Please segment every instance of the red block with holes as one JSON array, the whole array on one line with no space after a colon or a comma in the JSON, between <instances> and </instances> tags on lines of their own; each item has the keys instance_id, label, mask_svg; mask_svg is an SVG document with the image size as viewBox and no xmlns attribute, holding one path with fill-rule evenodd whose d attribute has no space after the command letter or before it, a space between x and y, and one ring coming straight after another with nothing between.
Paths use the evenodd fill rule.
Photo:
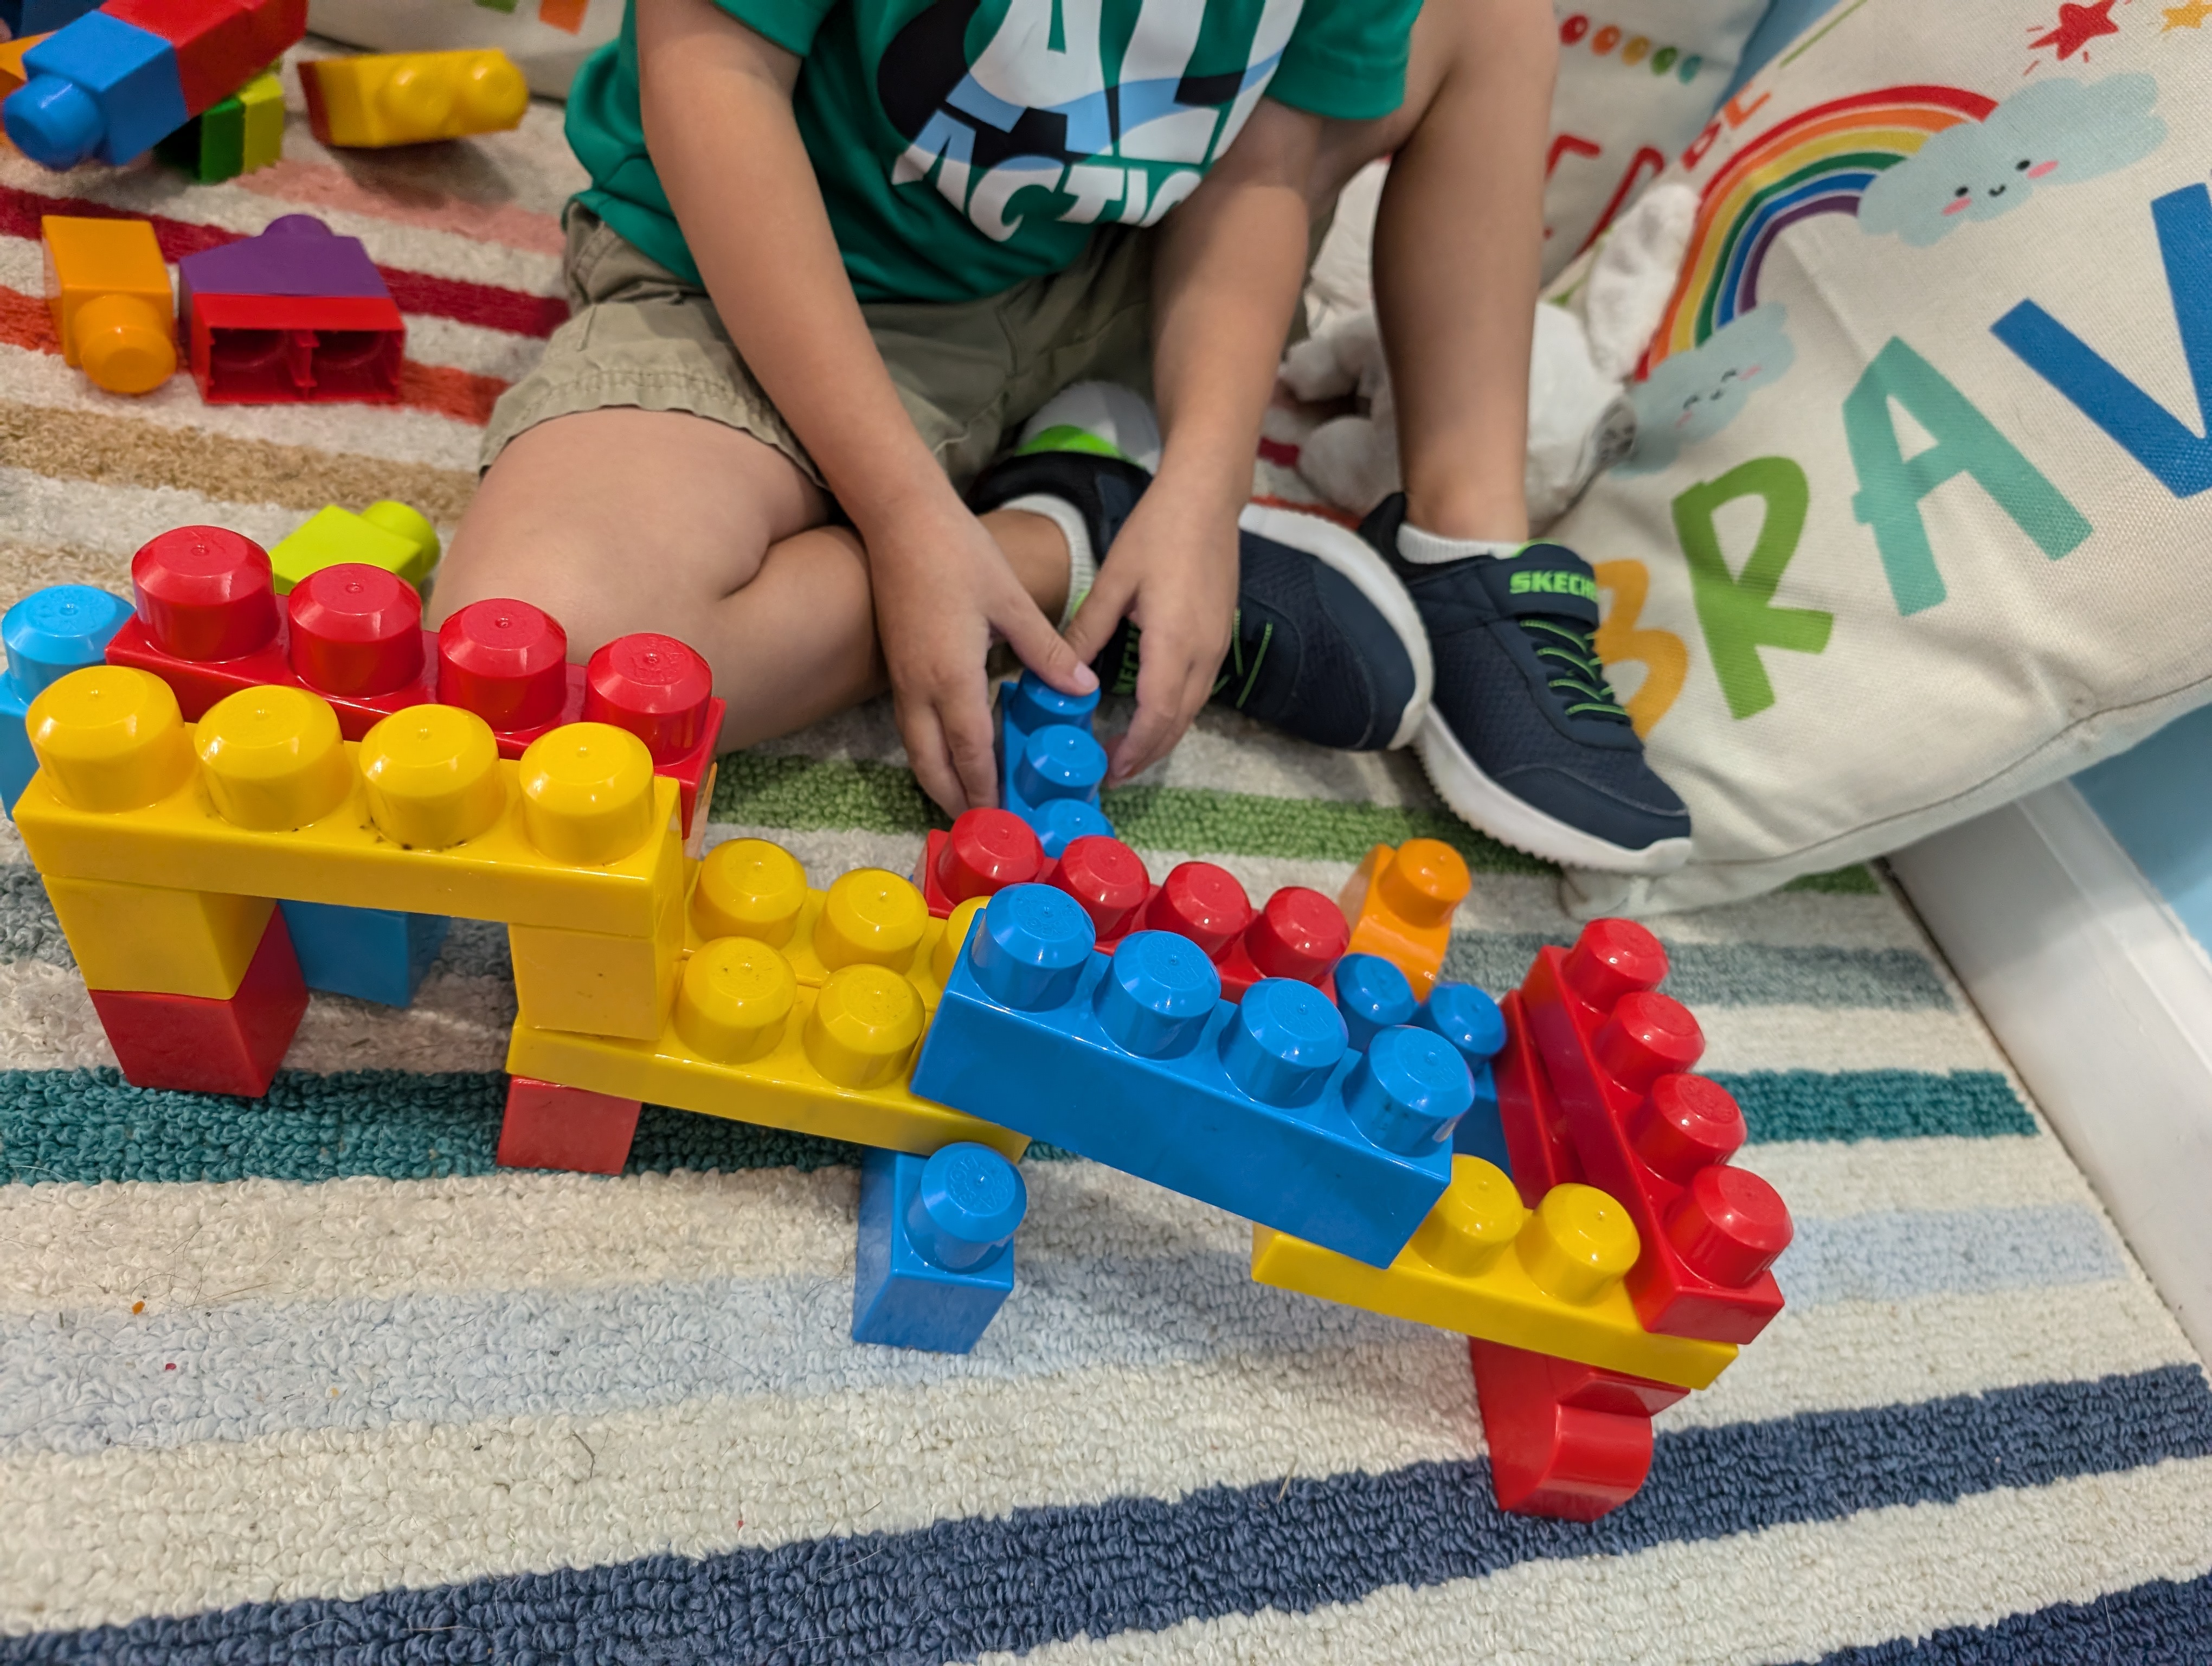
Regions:
<instances>
[{"instance_id":1,"label":"red block with holes","mask_svg":"<svg viewBox=\"0 0 2212 1666\"><path fill-rule=\"evenodd\" d=\"M1685 1396L1686 1389L1472 1338L1470 1353L1498 1504L1508 1511L1579 1521L1592 1521L1623 1504L1640 1488L1649 1471L1653 1449L1652 1416Z\"/></svg>"},{"instance_id":2,"label":"red block with holes","mask_svg":"<svg viewBox=\"0 0 2212 1666\"><path fill-rule=\"evenodd\" d=\"M1626 1283L1640 1318L1649 1330L1740 1343L1753 1340L1784 1304L1770 1267L1791 1240L1789 1210L1770 1184L1728 1162L1747 1137L1741 1111L1723 1088L1688 1071L1702 1052L1703 1035L1686 1007L1655 989L1668 970L1664 949L1649 930L1627 921L1603 920L1587 925L1572 951L1542 947L1521 988L1521 1002L1564 1115L1585 1179L1626 1207L1644 1246Z\"/></svg>"},{"instance_id":3,"label":"red block with holes","mask_svg":"<svg viewBox=\"0 0 2212 1666\"><path fill-rule=\"evenodd\" d=\"M258 1097L266 1092L307 1006L307 992L280 910L272 910L268 926L235 994L226 999L101 990L88 993L126 1079L136 1086Z\"/></svg>"},{"instance_id":4,"label":"red block with holes","mask_svg":"<svg viewBox=\"0 0 2212 1666\"><path fill-rule=\"evenodd\" d=\"M1491 1062L1511 1177L1525 1206L1534 1209L1552 1187L1583 1179L1563 1115L1537 1049L1517 991L1509 991L1498 1004L1506 1023L1506 1046Z\"/></svg>"},{"instance_id":5,"label":"red block with holes","mask_svg":"<svg viewBox=\"0 0 2212 1666\"><path fill-rule=\"evenodd\" d=\"M501 756L518 758L531 742L559 723L592 720L627 729L646 743L658 773L678 782L684 827L688 834L722 721L723 702L712 696L711 672L698 654L674 637L641 632L606 643L583 666L568 663L565 632L544 611L521 601L485 600L459 611L436 633L422 629L420 598L410 585L380 568L343 563L314 572L281 599L275 594L268 555L249 539L226 529L191 526L163 533L139 550L131 564L137 612L108 643L107 661L149 670L171 685L185 720L195 722L218 701L241 690L274 684L306 688L331 703L345 739L357 740L392 712L433 701L472 709L492 727Z\"/></svg>"},{"instance_id":6,"label":"red block with holes","mask_svg":"<svg viewBox=\"0 0 2212 1666\"><path fill-rule=\"evenodd\" d=\"M397 305L387 297L196 295L185 323L185 357L204 404L398 402L405 328Z\"/></svg>"},{"instance_id":7,"label":"red block with holes","mask_svg":"<svg viewBox=\"0 0 2212 1666\"><path fill-rule=\"evenodd\" d=\"M626 1164L642 1103L519 1076L512 1077L495 1158L499 1166L562 1170L587 1173L619 1174Z\"/></svg>"},{"instance_id":8,"label":"red block with holes","mask_svg":"<svg viewBox=\"0 0 2212 1666\"><path fill-rule=\"evenodd\" d=\"M1279 889L1258 912L1251 925L1216 958L1224 1000L1238 1002L1253 983L1267 977L1289 978L1330 990L1333 970L1347 947L1351 929L1335 900L1307 888L1290 886Z\"/></svg>"}]
</instances>

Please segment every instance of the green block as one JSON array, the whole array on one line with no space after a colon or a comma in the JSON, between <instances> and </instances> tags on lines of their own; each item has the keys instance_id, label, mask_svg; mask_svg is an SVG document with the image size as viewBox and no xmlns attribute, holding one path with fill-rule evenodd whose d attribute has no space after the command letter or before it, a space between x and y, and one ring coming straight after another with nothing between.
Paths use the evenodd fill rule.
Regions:
<instances>
[{"instance_id":1,"label":"green block","mask_svg":"<svg viewBox=\"0 0 2212 1666\"><path fill-rule=\"evenodd\" d=\"M429 521L406 505L386 500L374 504L360 515L335 506L325 506L270 550L275 590L283 595L315 571L340 563L366 563L392 572L419 590L422 589L441 553L438 538Z\"/></svg>"}]
</instances>

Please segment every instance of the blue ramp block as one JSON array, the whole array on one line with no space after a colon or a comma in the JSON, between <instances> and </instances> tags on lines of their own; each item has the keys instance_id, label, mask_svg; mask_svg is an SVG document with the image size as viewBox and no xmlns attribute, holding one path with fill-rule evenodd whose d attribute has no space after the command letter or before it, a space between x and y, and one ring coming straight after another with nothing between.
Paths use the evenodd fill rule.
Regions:
<instances>
[{"instance_id":1,"label":"blue ramp block","mask_svg":"<svg viewBox=\"0 0 2212 1666\"><path fill-rule=\"evenodd\" d=\"M1026 1211L1026 1189L1018 1170L1000 1154L980 1145L963 1142L945 1147L929 1158L873 1148L864 1156L859 1213L853 1333L854 1341L958 1354L969 1352L1011 1293L1015 1279L1012 1237Z\"/></svg>"},{"instance_id":2,"label":"blue ramp block","mask_svg":"<svg viewBox=\"0 0 2212 1666\"><path fill-rule=\"evenodd\" d=\"M435 958L452 922L447 917L289 901L279 903L308 988L353 996L399 1008L408 1006L428 968Z\"/></svg>"}]
</instances>

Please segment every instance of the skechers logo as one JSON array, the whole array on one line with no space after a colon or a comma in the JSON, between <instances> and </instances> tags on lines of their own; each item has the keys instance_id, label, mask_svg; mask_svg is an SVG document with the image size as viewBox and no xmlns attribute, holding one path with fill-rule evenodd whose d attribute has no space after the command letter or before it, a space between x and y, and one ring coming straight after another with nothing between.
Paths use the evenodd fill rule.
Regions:
<instances>
[{"instance_id":1,"label":"skechers logo","mask_svg":"<svg viewBox=\"0 0 2212 1666\"><path fill-rule=\"evenodd\" d=\"M1514 573L1511 576L1510 593L1516 595L1533 593L1571 595L1594 603L1598 599L1596 585L1592 578L1569 572L1532 570Z\"/></svg>"}]
</instances>

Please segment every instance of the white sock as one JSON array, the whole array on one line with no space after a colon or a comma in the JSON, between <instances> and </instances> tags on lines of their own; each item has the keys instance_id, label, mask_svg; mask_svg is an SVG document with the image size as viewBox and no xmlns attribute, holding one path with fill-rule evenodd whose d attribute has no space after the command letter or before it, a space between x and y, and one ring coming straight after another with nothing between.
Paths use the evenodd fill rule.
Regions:
<instances>
[{"instance_id":1,"label":"white sock","mask_svg":"<svg viewBox=\"0 0 2212 1666\"><path fill-rule=\"evenodd\" d=\"M1033 494L1021 496L998 506L1000 509L1033 514L1050 520L1062 532L1069 554L1069 580L1067 599L1058 626L1064 629L1096 581L1098 568L1089 532L1080 511L1066 500L1047 494Z\"/></svg>"},{"instance_id":2,"label":"white sock","mask_svg":"<svg viewBox=\"0 0 2212 1666\"><path fill-rule=\"evenodd\" d=\"M1526 542L1451 538L1425 532L1408 523L1401 523L1397 536L1397 551L1402 558L1415 564L1437 564L1480 556L1508 558L1526 547Z\"/></svg>"}]
</instances>

